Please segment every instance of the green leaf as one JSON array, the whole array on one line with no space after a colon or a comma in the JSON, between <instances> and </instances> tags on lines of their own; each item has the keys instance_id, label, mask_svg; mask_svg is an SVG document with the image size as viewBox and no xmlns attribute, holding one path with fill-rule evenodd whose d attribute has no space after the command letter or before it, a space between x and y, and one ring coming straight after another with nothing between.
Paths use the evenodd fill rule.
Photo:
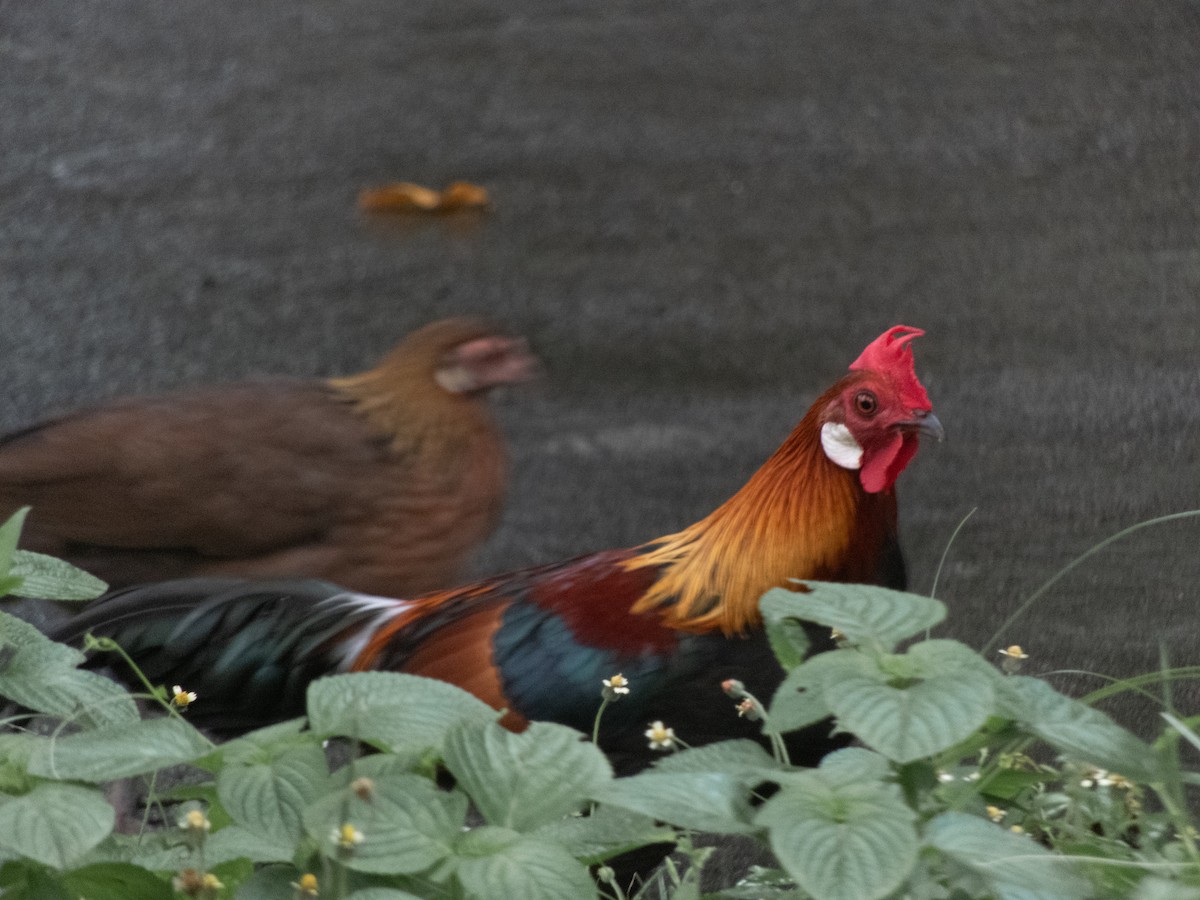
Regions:
<instances>
[{"instance_id":1,"label":"green leaf","mask_svg":"<svg viewBox=\"0 0 1200 900\"><path fill-rule=\"evenodd\" d=\"M175 871L193 864L193 852L183 841L182 832L175 828L152 832L139 835L112 834L92 851L83 862L90 864L103 863L128 863L147 870L160 872Z\"/></svg>"},{"instance_id":2,"label":"green leaf","mask_svg":"<svg viewBox=\"0 0 1200 900\"><path fill-rule=\"evenodd\" d=\"M759 603L765 617L775 622L786 618L813 622L839 630L851 644L877 644L888 650L905 639L928 629L942 621L946 613L945 605L931 598L869 585L816 582L800 582L809 588L808 594L777 588L767 592Z\"/></svg>"},{"instance_id":3,"label":"green leaf","mask_svg":"<svg viewBox=\"0 0 1200 900\"><path fill-rule=\"evenodd\" d=\"M785 604L773 602L769 604L760 604L763 616L765 630L771 648L783 669L789 671L802 663L811 651L811 641L804 623L791 615L782 613Z\"/></svg>"},{"instance_id":4,"label":"green leaf","mask_svg":"<svg viewBox=\"0 0 1200 900\"><path fill-rule=\"evenodd\" d=\"M417 896L394 888L382 887L372 887L356 891L351 894L348 900L420 900Z\"/></svg>"},{"instance_id":5,"label":"green leaf","mask_svg":"<svg viewBox=\"0 0 1200 900\"><path fill-rule=\"evenodd\" d=\"M171 900L176 896L168 881L138 866L124 863L101 863L84 867L68 873L64 876L64 881L74 896L86 900L129 900L133 898L140 900Z\"/></svg>"},{"instance_id":6,"label":"green leaf","mask_svg":"<svg viewBox=\"0 0 1200 900\"><path fill-rule=\"evenodd\" d=\"M237 859L246 859L256 863L289 862L295 855L297 841L287 842L280 839L275 834L251 830L234 824L212 833L205 843L205 861L209 866Z\"/></svg>"},{"instance_id":7,"label":"green leaf","mask_svg":"<svg viewBox=\"0 0 1200 900\"><path fill-rule=\"evenodd\" d=\"M593 796L598 801L648 815L684 828L721 833L739 833L755 831L747 791L740 778L722 772L707 772L663 773L653 771L614 780Z\"/></svg>"},{"instance_id":8,"label":"green leaf","mask_svg":"<svg viewBox=\"0 0 1200 900\"><path fill-rule=\"evenodd\" d=\"M97 790L77 785L40 783L28 793L17 797L0 797L0 847L21 854L51 867L63 869L94 847L111 832L115 817L112 807Z\"/></svg>"},{"instance_id":9,"label":"green leaf","mask_svg":"<svg viewBox=\"0 0 1200 900\"><path fill-rule=\"evenodd\" d=\"M653 771L681 773L690 772L720 772L754 782L769 779L777 776L782 767L760 744L747 738L717 742L696 748L665 754L654 763Z\"/></svg>"},{"instance_id":10,"label":"green leaf","mask_svg":"<svg viewBox=\"0 0 1200 900\"><path fill-rule=\"evenodd\" d=\"M925 843L943 854L958 866L972 873L992 892L1002 897L1054 898L1058 900L1084 899L1093 895L1091 885L1079 875L1075 862L1061 856L1052 854L1027 836L1018 835L980 818L957 812L946 812L932 819L925 828Z\"/></svg>"},{"instance_id":11,"label":"green leaf","mask_svg":"<svg viewBox=\"0 0 1200 900\"><path fill-rule=\"evenodd\" d=\"M868 900L888 895L902 883L917 860L918 842L914 825L915 813L904 803L897 786L877 781L845 784L817 770L788 781L760 812L757 823L768 828L770 844L780 862L806 892L823 900Z\"/></svg>"},{"instance_id":12,"label":"green leaf","mask_svg":"<svg viewBox=\"0 0 1200 900\"><path fill-rule=\"evenodd\" d=\"M960 645L946 641L930 641L914 645L904 657L879 656L876 671L848 677L824 687L824 699L838 720L839 728L850 732L873 749L898 762L908 762L937 753L968 737L983 724L994 708L993 677L978 666L964 665ZM907 676L897 687L888 667L893 664Z\"/></svg>"},{"instance_id":13,"label":"green leaf","mask_svg":"<svg viewBox=\"0 0 1200 900\"><path fill-rule=\"evenodd\" d=\"M1158 758L1151 747L1101 712L1060 694L1044 681L1026 676L1011 676L998 679L997 698L1000 712L1066 755L1121 774L1136 781L1151 782L1159 780L1161 769Z\"/></svg>"},{"instance_id":14,"label":"green leaf","mask_svg":"<svg viewBox=\"0 0 1200 900\"><path fill-rule=\"evenodd\" d=\"M304 824L309 834L328 855L334 856L349 868L364 872L389 873L415 873L431 867L450 856L452 846L461 832L467 808L467 799L462 793L441 791L430 780L414 775L401 774L375 780L371 795L365 800L348 787L333 791L309 807L304 813ZM347 855L339 855L332 835L345 824L353 825L364 837Z\"/></svg>"},{"instance_id":15,"label":"green leaf","mask_svg":"<svg viewBox=\"0 0 1200 900\"><path fill-rule=\"evenodd\" d=\"M4 862L0 869L0 895L6 900L78 900L68 890L60 878L40 865L31 863L25 860Z\"/></svg>"},{"instance_id":16,"label":"green leaf","mask_svg":"<svg viewBox=\"0 0 1200 900\"><path fill-rule=\"evenodd\" d=\"M29 551L17 550L14 555L9 575L21 577L20 595L27 598L65 601L86 601L101 596L108 588L105 582L65 561L52 556Z\"/></svg>"},{"instance_id":17,"label":"green leaf","mask_svg":"<svg viewBox=\"0 0 1200 900\"><path fill-rule=\"evenodd\" d=\"M0 576L6 577L10 575L13 559L24 522L31 508L26 506L19 509L10 516L0 527Z\"/></svg>"},{"instance_id":18,"label":"green leaf","mask_svg":"<svg viewBox=\"0 0 1200 900\"><path fill-rule=\"evenodd\" d=\"M1133 900L1200 900L1200 886L1183 884L1176 881L1151 876L1144 879L1139 883L1138 888Z\"/></svg>"},{"instance_id":19,"label":"green leaf","mask_svg":"<svg viewBox=\"0 0 1200 900\"><path fill-rule=\"evenodd\" d=\"M812 657L800 666L791 670L777 688L768 708L768 717L763 730L768 733L783 734L812 725L832 715L819 686L822 682L821 676L831 667L848 675L857 674L864 666L864 659L861 654L846 650L836 650Z\"/></svg>"},{"instance_id":20,"label":"green leaf","mask_svg":"<svg viewBox=\"0 0 1200 900\"><path fill-rule=\"evenodd\" d=\"M190 724L174 717L141 721L121 726L114 726L77 733L49 742L46 754L31 759L30 773L48 778L103 782L149 772L196 759L211 750L212 744Z\"/></svg>"},{"instance_id":21,"label":"green leaf","mask_svg":"<svg viewBox=\"0 0 1200 900\"><path fill-rule=\"evenodd\" d=\"M0 612L0 646L4 646L6 659L0 666L0 694L27 708L58 717L97 725L135 722L139 717L136 706L128 692L111 680L92 672L76 669L85 658L79 651L51 640L29 623L9 614Z\"/></svg>"},{"instance_id":22,"label":"green leaf","mask_svg":"<svg viewBox=\"0 0 1200 900\"><path fill-rule=\"evenodd\" d=\"M460 721L494 721L499 713L470 694L448 683L400 673L382 672L365 672L332 676L319 679L310 684L307 697L310 726L314 732L323 735L342 735L380 744L393 750L441 748L447 731Z\"/></svg>"},{"instance_id":23,"label":"green leaf","mask_svg":"<svg viewBox=\"0 0 1200 900\"><path fill-rule=\"evenodd\" d=\"M47 671L57 668L72 668L84 662L85 658L80 651L49 639L31 624L10 614L0 612L0 640L8 647L19 651L31 650L30 657L23 661L20 655L10 658L2 673L6 676L10 675L19 661L31 671Z\"/></svg>"},{"instance_id":24,"label":"green leaf","mask_svg":"<svg viewBox=\"0 0 1200 900\"><path fill-rule=\"evenodd\" d=\"M595 896L596 889L585 867L556 844L494 826L483 826L462 835L455 849L457 879L469 896L477 898L521 898L525 900L557 900Z\"/></svg>"},{"instance_id":25,"label":"green leaf","mask_svg":"<svg viewBox=\"0 0 1200 900\"><path fill-rule=\"evenodd\" d=\"M525 831L559 819L581 808L585 799L613 778L611 767L602 752L575 730L557 724L534 722L520 735L508 731L493 722L465 722L451 728L445 740L444 763L469 795L488 823Z\"/></svg>"},{"instance_id":26,"label":"green leaf","mask_svg":"<svg viewBox=\"0 0 1200 900\"><path fill-rule=\"evenodd\" d=\"M293 865L267 865L258 869L247 879L239 885L234 896L236 900L295 900L297 892L291 885L299 880L300 874Z\"/></svg>"},{"instance_id":27,"label":"green leaf","mask_svg":"<svg viewBox=\"0 0 1200 900\"><path fill-rule=\"evenodd\" d=\"M315 743L307 742L301 744L265 747L258 749L259 762L249 750L228 760L216 779L219 800L236 823L278 845L295 845L304 833L302 817L304 808L329 791L330 781L324 750Z\"/></svg>"},{"instance_id":28,"label":"green leaf","mask_svg":"<svg viewBox=\"0 0 1200 900\"><path fill-rule=\"evenodd\" d=\"M819 768L826 783L837 786L869 781L881 781L890 777L892 773L892 769L887 758L880 754L863 748L847 747L826 755L821 761Z\"/></svg>"},{"instance_id":29,"label":"green leaf","mask_svg":"<svg viewBox=\"0 0 1200 900\"><path fill-rule=\"evenodd\" d=\"M312 743L317 739L312 733L302 733L307 721L307 717L299 717L260 728L215 746L210 754L194 761L195 765L215 773L225 765L235 763L247 764L269 761L274 753L295 745Z\"/></svg>"},{"instance_id":30,"label":"green leaf","mask_svg":"<svg viewBox=\"0 0 1200 900\"><path fill-rule=\"evenodd\" d=\"M672 842L677 838L674 829L656 824L651 816L604 805L597 807L590 815L572 816L544 826L531 833L539 839L551 841L563 847L571 856L588 864L596 863L622 852L652 843Z\"/></svg>"}]
</instances>

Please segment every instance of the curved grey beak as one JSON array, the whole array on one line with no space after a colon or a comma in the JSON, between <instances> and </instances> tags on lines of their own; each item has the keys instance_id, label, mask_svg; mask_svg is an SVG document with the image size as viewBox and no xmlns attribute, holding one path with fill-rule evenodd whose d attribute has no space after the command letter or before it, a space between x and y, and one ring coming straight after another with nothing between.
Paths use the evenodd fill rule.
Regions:
<instances>
[{"instance_id":1,"label":"curved grey beak","mask_svg":"<svg viewBox=\"0 0 1200 900\"><path fill-rule=\"evenodd\" d=\"M916 410L913 414L913 418L895 423L895 427L908 431L914 431L936 439L939 443L945 439L944 429L938 418L931 412Z\"/></svg>"}]
</instances>

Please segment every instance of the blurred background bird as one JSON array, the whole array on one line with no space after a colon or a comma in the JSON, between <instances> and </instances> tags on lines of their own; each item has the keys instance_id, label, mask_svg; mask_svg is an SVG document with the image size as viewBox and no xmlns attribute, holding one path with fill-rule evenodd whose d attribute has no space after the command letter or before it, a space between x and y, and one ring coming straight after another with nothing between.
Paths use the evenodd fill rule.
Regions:
<instances>
[{"instance_id":1,"label":"blurred background bird","mask_svg":"<svg viewBox=\"0 0 1200 900\"><path fill-rule=\"evenodd\" d=\"M114 637L152 679L185 683L204 699L194 707L197 724L237 732L302 713L306 684L322 674L367 670L401 671L446 680L507 711L501 722L519 731L529 720L549 720L589 731L601 700L601 682L620 672L630 691L606 712L599 741L620 772L635 771L651 758L644 730L660 719L692 746L736 736L758 737L759 726L737 716L721 688L722 680L735 678L765 701L783 675L762 630L758 598L791 578L873 583L903 588L906 574L897 538L896 479L917 452L919 435L942 437L942 429L914 369L909 342L923 332L898 325L872 342L839 380L819 397L783 444L730 500L692 526L631 549L609 550L507 574L408 600L372 596L316 580L191 579L136 587L102 598L54 636L75 642L86 632ZM792 761L809 764L846 740L823 725L791 737ZM815 649L830 647L829 634L811 630Z\"/></svg>"},{"instance_id":2,"label":"blurred background bird","mask_svg":"<svg viewBox=\"0 0 1200 900\"><path fill-rule=\"evenodd\" d=\"M329 579L354 590L401 595L440 589L461 578L468 555L493 531L502 508L508 476L504 440L487 409L486 394L493 388L532 379L539 366L524 342L473 318L439 320L412 333L368 372L334 379L262 379L128 399L46 421L0 438L0 519L26 504L32 507L21 542L24 548L63 557L115 586L194 575L307 576Z\"/></svg>"}]
</instances>

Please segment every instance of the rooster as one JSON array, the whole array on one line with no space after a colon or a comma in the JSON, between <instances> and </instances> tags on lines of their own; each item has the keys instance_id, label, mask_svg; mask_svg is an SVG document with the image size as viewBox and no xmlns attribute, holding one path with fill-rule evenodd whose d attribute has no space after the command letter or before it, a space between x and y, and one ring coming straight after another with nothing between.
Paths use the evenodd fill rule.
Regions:
<instances>
[{"instance_id":1,"label":"rooster","mask_svg":"<svg viewBox=\"0 0 1200 900\"><path fill-rule=\"evenodd\" d=\"M492 387L530 379L538 366L522 340L504 336L479 321L451 318L414 331L369 372L328 380L266 379L123 400L42 423L0 438L0 521L21 506L31 505L23 546L65 558L115 586L194 575L307 576L329 579L355 590L403 595L444 588L462 577L465 558L495 528L507 481L504 442L486 407L485 396Z\"/></svg>"},{"instance_id":2,"label":"rooster","mask_svg":"<svg viewBox=\"0 0 1200 900\"><path fill-rule=\"evenodd\" d=\"M507 574L408 600L369 596L313 580L253 582L230 579L192 579L132 588L100 599L55 637L75 641L88 632L113 637L154 680L192 685L204 700L193 707L200 723L233 732L303 713L306 684L322 674L368 670L400 671L441 679L462 687L504 713L502 724L517 730L536 718L590 731L600 700L602 680L620 672L630 683L629 694L605 712L600 742L620 772L637 770L648 758L644 729L660 719L691 745L756 734L757 727L734 715L720 688L724 678L740 679L753 694L766 698L784 675L765 639L757 602L761 594L794 578L873 583L902 588L906 578L898 545L895 481L918 449L918 435L943 436L925 391L915 374L909 342L924 332L898 325L872 342L841 379L819 397L786 441L730 500L689 528L631 549L609 550ZM793 761L810 764L831 746L827 724L792 741ZM809 635L817 649L829 647L828 633Z\"/></svg>"}]
</instances>

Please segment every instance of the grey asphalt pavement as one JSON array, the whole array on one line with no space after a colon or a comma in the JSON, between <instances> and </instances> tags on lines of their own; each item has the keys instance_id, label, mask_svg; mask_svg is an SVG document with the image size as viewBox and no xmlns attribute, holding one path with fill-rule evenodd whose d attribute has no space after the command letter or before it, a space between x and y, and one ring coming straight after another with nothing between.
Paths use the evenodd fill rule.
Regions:
<instances>
[{"instance_id":1,"label":"grey asphalt pavement","mask_svg":"<svg viewBox=\"0 0 1200 900\"><path fill-rule=\"evenodd\" d=\"M640 541L691 522L728 496L782 439L811 401L887 325L923 326L917 362L949 440L924 449L900 483L904 537L915 589L928 590L954 527L975 509L948 553L937 589L953 610L944 633L980 646L1046 578L1101 539L1142 520L1200 506L1200 8L1193 0L794 2L437 2L433 0L105 0L0 0L0 428L102 398L261 373L336 374L367 365L403 333L437 316L482 312L529 336L549 367L544 384L500 400L517 470L505 525L476 561L482 573ZM1030 651L1029 671L1072 670L1119 675L1157 668L1161 644L1175 663L1200 663L1200 519L1144 529L1067 575L1000 638ZM495 201L491 213L416 220L363 217L354 204L360 188L401 179L438 186L460 177L486 186ZM1115 707L1141 731L1158 728L1152 703ZM1183 686L1175 695L1186 713L1199 713L1200 690ZM1078 692L1103 683L1090 675L1058 679Z\"/></svg>"}]
</instances>

